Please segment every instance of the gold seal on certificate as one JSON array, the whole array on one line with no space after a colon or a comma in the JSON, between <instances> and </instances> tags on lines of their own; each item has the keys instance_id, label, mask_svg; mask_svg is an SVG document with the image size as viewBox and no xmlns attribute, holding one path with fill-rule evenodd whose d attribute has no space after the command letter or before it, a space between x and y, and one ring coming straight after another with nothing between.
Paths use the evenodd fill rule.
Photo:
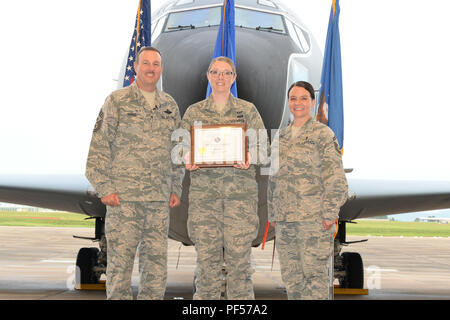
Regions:
<instances>
[{"instance_id":1,"label":"gold seal on certificate","mask_svg":"<svg viewBox=\"0 0 450 320\"><path fill-rule=\"evenodd\" d=\"M191 163L201 167L209 167L232 166L238 163L246 163L247 148L246 143L246 124L220 124L218 125L211 125L191 126Z\"/></svg>"}]
</instances>

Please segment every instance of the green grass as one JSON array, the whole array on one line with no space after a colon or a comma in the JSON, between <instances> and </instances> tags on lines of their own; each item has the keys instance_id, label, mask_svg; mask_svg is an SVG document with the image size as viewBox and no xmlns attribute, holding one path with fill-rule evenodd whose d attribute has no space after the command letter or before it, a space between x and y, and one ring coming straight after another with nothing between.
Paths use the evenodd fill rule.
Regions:
<instances>
[{"instance_id":1,"label":"green grass","mask_svg":"<svg viewBox=\"0 0 450 320\"><path fill-rule=\"evenodd\" d=\"M369 235L374 236L395 236L416 237L414 236L423 237L450 237L450 224L444 224L421 222L402 222L398 221L356 220L357 224L347 224L347 235L359 235L365 236Z\"/></svg>"},{"instance_id":2,"label":"green grass","mask_svg":"<svg viewBox=\"0 0 450 320\"><path fill-rule=\"evenodd\" d=\"M95 227L95 219L84 220L89 216L82 214L64 212L16 212L0 211L0 226L25 226L48 227Z\"/></svg>"},{"instance_id":3,"label":"green grass","mask_svg":"<svg viewBox=\"0 0 450 320\"><path fill-rule=\"evenodd\" d=\"M418 222L406 222L378 220L356 220L357 224L347 224L347 235L368 236L399 236L412 237L416 236L420 237L450 237L450 224L445 224ZM95 219L84 220L88 215L63 212L14 212L0 211L0 226L17 226L60 227L95 227Z\"/></svg>"}]
</instances>

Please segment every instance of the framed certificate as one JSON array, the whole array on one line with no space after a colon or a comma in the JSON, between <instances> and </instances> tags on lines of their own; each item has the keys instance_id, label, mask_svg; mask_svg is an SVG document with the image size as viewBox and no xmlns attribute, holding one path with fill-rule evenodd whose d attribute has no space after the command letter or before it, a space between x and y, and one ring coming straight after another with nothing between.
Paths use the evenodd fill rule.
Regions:
<instances>
[{"instance_id":1,"label":"framed certificate","mask_svg":"<svg viewBox=\"0 0 450 320\"><path fill-rule=\"evenodd\" d=\"M220 124L218 125L213 125L191 126L191 163L201 167L211 167L232 166L238 163L245 163L247 159L247 155L246 124Z\"/></svg>"}]
</instances>

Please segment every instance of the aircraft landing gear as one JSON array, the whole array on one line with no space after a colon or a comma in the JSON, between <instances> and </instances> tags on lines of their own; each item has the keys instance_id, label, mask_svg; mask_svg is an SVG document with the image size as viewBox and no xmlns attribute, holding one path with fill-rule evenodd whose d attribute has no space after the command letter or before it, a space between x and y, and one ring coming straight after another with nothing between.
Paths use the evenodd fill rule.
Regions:
<instances>
[{"instance_id":1,"label":"aircraft landing gear","mask_svg":"<svg viewBox=\"0 0 450 320\"><path fill-rule=\"evenodd\" d=\"M342 255L342 262L345 272L346 276L338 280L341 288L355 288L362 289L364 284L364 272L362 259L359 253L349 252L344 252Z\"/></svg>"},{"instance_id":2,"label":"aircraft landing gear","mask_svg":"<svg viewBox=\"0 0 450 320\"><path fill-rule=\"evenodd\" d=\"M105 285L99 280L102 274L106 273L106 254L107 250L106 245L106 240L104 232L104 218L96 218L95 231L95 238L89 238L74 236L76 238L88 239L99 243L100 249L95 247L81 248L78 253L76 263L76 271L75 276L77 289L84 289L88 287L85 285L94 285L98 284Z\"/></svg>"},{"instance_id":3,"label":"aircraft landing gear","mask_svg":"<svg viewBox=\"0 0 450 320\"><path fill-rule=\"evenodd\" d=\"M351 252L345 252L340 254L342 247L354 243L367 241L367 239L359 241L347 242L346 239L346 221L339 221L339 231L335 239L334 262L334 277L338 279L340 288L358 289L362 289L364 284L364 271L362 258L359 253Z\"/></svg>"},{"instance_id":4,"label":"aircraft landing gear","mask_svg":"<svg viewBox=\"0 0 450 320\"><path fill-rule=\"evenodd\" d=\"M98 266L98 257L99 249L94 247L90 248L81 248L78 253L76 263L76 277L77 283L82 284L94 284L99 283L100 275L96 272L94 272L94 267Z\"/></svg>"}]
</instances>

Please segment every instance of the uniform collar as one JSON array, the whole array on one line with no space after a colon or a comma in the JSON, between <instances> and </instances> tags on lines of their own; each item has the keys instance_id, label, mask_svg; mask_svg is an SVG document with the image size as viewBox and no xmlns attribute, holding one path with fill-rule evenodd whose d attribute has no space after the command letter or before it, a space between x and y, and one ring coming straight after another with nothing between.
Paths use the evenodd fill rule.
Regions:
<instances>
[{"instance_id":1,"label":"uniform collar","mask_svg":"<svg viewBox=\"0 0 450 320\"><path fill-rule=\"evenodd\" d=\"M312 117L310 119L309 118L301 128L300 126L301 131L309 131L314 121ZM288 127L283 128L281 132L280 131L280 136L290 135L292 130L293 123L292 123L287 126Z\"/></svg>"},{"instance_id":2,"label":"uniform collar","mask_svg":"<svg viewBox=\"0 0 450 320\"><path fill-rule=\"evenodd\" d=\"M138 87L136 82L134 82L128 87L130 87L131 93L132 98L133 98L139 102L139 105L144 106L148 105L147 101L144 96L141 92L139 87ZM160 90L157 87L155 90L155 108L158 108L161 104Z\"/></svg>"},{"instance_id":3,"label":"uniform collar","mask_svg":"<svg viewBox=\"0 0 450 320\"><path fill-rule=\"evenodd\" d=\"M225 110L224 114L225 114L231 110L234 110L236 107L237 102L237 98L235 98L230 92L230 95L228 101L227 100L226 105L227 107L223 110ZM207 98L207 107L208 111L212 112L216 112L217 111L213 111L214 102L211 95Z\"/></svg>"}]
</instances>

